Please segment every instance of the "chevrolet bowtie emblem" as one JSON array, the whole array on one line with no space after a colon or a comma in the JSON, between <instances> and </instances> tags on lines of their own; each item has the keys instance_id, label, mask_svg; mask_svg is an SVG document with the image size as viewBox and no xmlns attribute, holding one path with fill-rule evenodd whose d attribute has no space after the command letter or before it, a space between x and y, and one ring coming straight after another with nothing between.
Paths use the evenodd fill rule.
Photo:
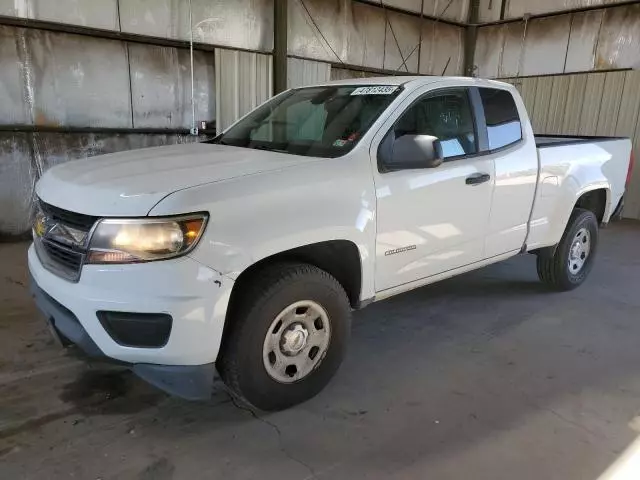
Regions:
<instances>
[{"instance_id":1,"label":"chevrolet bowtie emblem","mask_svg":"<svg viewBox=\"0 0 640 480\"><path fill-rule=\"evenodd\" d=\"M86 232L81 231L63 224L57 223L52 226L47 235L49 237L59 242L71 245L81 245L84 243L86 236Z\"/></svg>"},{"instance_id":2,"label":"chevrolet bowtie emblem","mask_svg":"<svg viewBox=\"0 0 640 480\"><path fill-rule=\"evenodd\" d=\"M46 231L46 222L45 217L41 215L37 215L34 222L34 231L37 237L42 237L45 235Z\"/></svg>"}]
</instances>

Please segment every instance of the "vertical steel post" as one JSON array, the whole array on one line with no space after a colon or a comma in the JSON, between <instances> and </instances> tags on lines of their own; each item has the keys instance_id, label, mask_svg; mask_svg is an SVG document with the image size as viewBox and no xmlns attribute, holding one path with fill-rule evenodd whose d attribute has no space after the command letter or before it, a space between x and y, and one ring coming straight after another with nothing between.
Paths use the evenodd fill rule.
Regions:
<instances>
[{"instance_id":1,"label":"vertical steel post","mask_svg":"<svg viewBox=\"0 0 640 480\"><path fill-rule=\"evenodd\" d=\"M474 60L477 38L477 31L478 27L475 25L478 23L479 15L479 0L471 0L469 8L468 20L467 21L468 24L465 28L464 37L464 75L472 77L475 76L475 69Z\"/></svg>"},{"instance_id":2,"label":"vertical steel post","mask_svg":"<svg viewBox=\"0 0 640 480\"><path fill-rule=\"evenodd\" d=\"M274 40L273 63L273 76L274 94L277 94L287 89L287 58L288 12L287 8L288 4L288 0L274 0Z\"/></svg>"}]
</instances>

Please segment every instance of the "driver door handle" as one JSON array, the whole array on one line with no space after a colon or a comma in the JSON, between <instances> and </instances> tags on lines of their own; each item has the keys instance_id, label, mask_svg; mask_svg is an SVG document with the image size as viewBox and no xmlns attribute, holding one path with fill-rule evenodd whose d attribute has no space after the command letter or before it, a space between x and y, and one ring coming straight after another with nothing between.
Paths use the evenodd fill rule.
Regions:
<instances>
[{"instance_id":1,"label":"driver door handle","mask_svg":"<svg viewBox=\"0 0 640 480\"><path fill-rule=\"evenodd\" d=\"M468 185L478 185L486 182L490 180L491 178L490 174L484 173L476 173L466 178L465 183Z\"/></svg>"}]
</instances>

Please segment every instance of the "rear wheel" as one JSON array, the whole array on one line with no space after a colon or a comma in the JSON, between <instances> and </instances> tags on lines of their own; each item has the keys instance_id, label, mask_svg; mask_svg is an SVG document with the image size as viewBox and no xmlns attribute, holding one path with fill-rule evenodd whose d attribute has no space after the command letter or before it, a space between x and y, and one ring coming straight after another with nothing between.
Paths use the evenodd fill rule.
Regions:
<instances>
[{"instance_id":1,"label":"rear wheel","mask_svg":"<svg viewBox=\"0 0 640 480\"><path fill-rule=\"evenodd\" d=\"M593 265L598 242L598 222L593 212L582 209L575 209L571 216L560 242L554 250L549 249L539 253L537 260L537 269L539 278L545 283L556 290L563 291L574 289L583 283L587 277Z\"/></svg>"},{"instance_id":2,"label":"rear wheel","mask_svg":"<svg viewBox=\"0 0 640 480\"><path fill-rule=\"evenodd\" d=\"M316 395L332 378L342 361L350 332L351 309L345 291L333 276L311 265L290 263L273 266L258 273L237 303L238 307L232 316L230 329L225 340L219 366L224 381L235 394L254 406L264 410L280 410L304 401Z\"/></svg>"}]
</instances>

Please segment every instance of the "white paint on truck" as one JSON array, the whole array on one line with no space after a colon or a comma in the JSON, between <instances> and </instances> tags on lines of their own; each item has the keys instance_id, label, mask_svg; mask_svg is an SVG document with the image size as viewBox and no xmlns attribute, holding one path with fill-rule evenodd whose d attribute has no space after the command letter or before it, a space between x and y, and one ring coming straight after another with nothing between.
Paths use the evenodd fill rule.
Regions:
<instances>
[{"instance_id":1,"label":"white paint on truck","mask_svg":"<svg viewBox=\"0 0 640 480\"><path fill-rule=\"evenodd\" d=\"M589 191L602 190L606 201L600 221L606 224L624 194L631 147L629 139L600 139L535 137L522 100L513 86L495 81L448 77L388 77L334 82L318 87L310 106L344 87L351 102L371 97L389 102L368 127L338 137L328 148L349 148L343 155L312 155L285 150L289 147L263 148L206 143L146 149L72 162L48 170L35 189L40 201L66 211L95 217L156 218L204 212L209 218L196 246L185 255L168 260L121 264L82 264L79 280L70 282L45 265L33 246L29 249L29 266L35 285L76 317L83 330L106 356L134 365L147 364L174 367L212 364L218 360L231 298L238 279L261 261L306 246L339 240L356 245L361 271L353 272L360 280L355 303L365 304L511 257L523 251L552 252L560 242L579 199ZM401 126L417 102L446 95L469 102L474 128L466 138L456 136L433 143L433 168L386 168L380 164L384 143L392 130L396 142L402 137ZM174 321L166 344L154 349L121 345L96 318L99 311L170 314ZM519 120L490 125L501 135L521 135L517 140L501 148L492 148L485 119L505 112L483 112L480 92L506 91L514 101ZM461 120L442 109L435 117L454 126ZM227 130L235 133L253 118L250 113ZM286 338L303 341L299 329ZM313 131L313 122L303 117L300 121ZM178 393L160 382L150 380L163 388ZM282 102L286 92L270 102ZM257 122L249 131L262 128Z\"/></svg>"}]
</instances>

